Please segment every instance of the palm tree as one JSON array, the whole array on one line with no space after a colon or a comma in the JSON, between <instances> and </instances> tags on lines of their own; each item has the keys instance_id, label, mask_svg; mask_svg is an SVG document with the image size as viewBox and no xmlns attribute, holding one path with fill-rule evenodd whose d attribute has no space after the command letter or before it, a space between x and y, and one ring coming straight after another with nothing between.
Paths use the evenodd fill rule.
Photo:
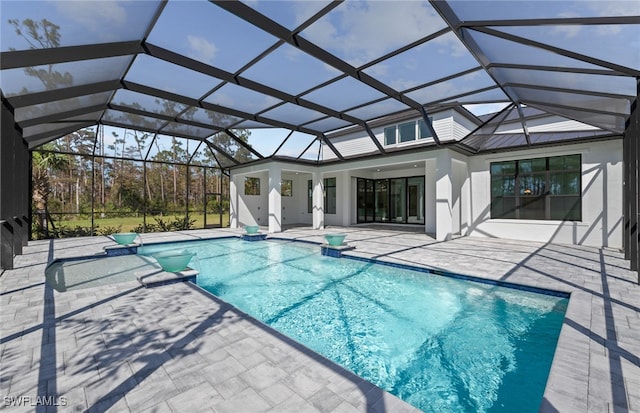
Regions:
<instances>
[{"instance_id":1,"label":"palm tree","mask_svg":"<svg viewBox=\"0 0 640 413\"><path fill-rule=\"evenodd\" d=\"M68 160L63 156L57 153L46 151L47 152L36 151L32 151L32 180L33 188L32 197L37 217L37 233L49 238L48 225L49 218L48 205L48 198L51 191L50 174L55 171L63 170L68 164ZM43 149L50 150L54 148L50 145L43 145Z\"/></svg>"}]
</instances>

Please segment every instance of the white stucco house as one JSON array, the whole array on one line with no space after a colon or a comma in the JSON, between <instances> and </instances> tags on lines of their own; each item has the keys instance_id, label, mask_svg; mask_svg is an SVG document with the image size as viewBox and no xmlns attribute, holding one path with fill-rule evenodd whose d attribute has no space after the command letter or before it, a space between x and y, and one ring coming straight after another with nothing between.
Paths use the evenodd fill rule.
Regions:
<instances>
[{"instance_id":1,"label":"white stucco house","mask_svg":"<svg viewBox=\"0 0 640 413\"><path fill-rule=\"evenodd\" d=\"M328 145L322 145L319 164L296 159L273 157L231 169L231 227L260 224L274 234L291 225L310 225L314 228L376 224L409 226L444 241L457 236L489 237L620 248L623 240L622 209L623 186L622 139L579 122L525 108L527 130L524 130L519 116L504 113L479 119L468 112L452 109L436 113L429 118L438 140L437 144L422 118L395 116L379 120L367 131L354 127L333 134L327 137L343 158L338 158ZM378 146L384 148L385 156L362 157L361 153L374 152ZM496 120L480 128L481 121L492 117ZM573 137L593 136L590 140L572 141Z\"/></svg>"}]
</instances>

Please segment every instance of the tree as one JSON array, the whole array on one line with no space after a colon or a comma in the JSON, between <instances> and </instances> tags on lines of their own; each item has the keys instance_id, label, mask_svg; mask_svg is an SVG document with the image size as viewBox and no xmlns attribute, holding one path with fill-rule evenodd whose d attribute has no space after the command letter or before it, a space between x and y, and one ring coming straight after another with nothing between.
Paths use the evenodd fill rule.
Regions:
<instances>
[{"instance_id":1,"label":"tree","mask_svg":"<svg viewBox=\"0 0 640 413\"><path fill-rule=\"evenodd\" d=\"M31 49L42 49L59 47L61 36L59 31L61 27L45 19L38 21L30 19L25 19L21 22L17 19L9 19L8 21L15 29L16 33L27 41ZM30 76L37 77L43 84L46 90L53 90L61 85L65 86L69 86L73 84L73 76L68 72L61 72L53 70L53 64L49 64L46 68L42 68L28 67L24 69L25 73ZM15 51L15 48L9 48L9 50Z\"/></svg>"},{"instance_id":2,"label":"tree","mask_svg":"<svg viewBox=\"0 0 640 413\"><path fill-rule=\"evenodd\" d=\"M225 132L220 132L208 139L215 145L240 163L248 162L254 159L252 153ZM207 111L207 114L213 125L228 125L231 120L231 116L229 115L212 111ZM251 133L248 129L236 129L231 131L237 138L248 145L248 140ZM224 159L219 159L219 162L223 163Z\"/></svg>"},{"instance_id":3,"label":"tree","mask_svg":"<svg viewBox=\"0 0 640 413\"><path fill-rule=\"evenodd\" d=\"M37 214L37 231L43 231L48 237L48 219L49 215L48 206L49 195L51 191L50 174L55 171L60 171L66 168L68 161L65 156L52 152L32 152L32 158L33 200ZM53 145L48 144L43 148L49 150L53 149Z\"/></svg>"}]
</instances>

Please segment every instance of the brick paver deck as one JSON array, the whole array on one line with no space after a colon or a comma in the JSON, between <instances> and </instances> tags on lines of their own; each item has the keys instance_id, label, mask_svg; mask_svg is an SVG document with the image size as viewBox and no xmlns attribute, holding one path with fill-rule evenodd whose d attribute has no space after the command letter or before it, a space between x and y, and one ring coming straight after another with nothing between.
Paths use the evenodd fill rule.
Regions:
<instances>
[{"instance_id":1,"label":"brick paver deck","mask_svg":"<svg viewBox=\"0 0 640 413\"><path fill-rule=\"evenodd\" d=\"M52 259L101 253L104 246L115 245L108 237L89 238L31 242L15 260L15 269L4 271L0 279L1 339L0 409L11 411L87 411L262 412L408 412L416 409L289 339L187 282L146 289L134 281L105 286L58 292L45 283L44 268ZM640 412L640 285L619 251L584 247L465 237L440 243L423 234L350 227L316 231L304 228L290 229L273 236L322 242L324 232L345 232L350 245L357 247L349 254L570 292L571 297L541 409L546 412ZM145 243L171 240L208 238L241 233L229 229L141 235Z\"/></svg>"}]
</instances>

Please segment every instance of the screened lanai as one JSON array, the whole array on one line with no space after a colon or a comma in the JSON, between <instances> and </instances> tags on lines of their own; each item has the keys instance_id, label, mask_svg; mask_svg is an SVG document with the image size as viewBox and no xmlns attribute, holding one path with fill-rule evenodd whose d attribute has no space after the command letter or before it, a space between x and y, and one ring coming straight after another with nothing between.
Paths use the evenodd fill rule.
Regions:
<instances>
[{"instance_id":1,"label":"screened lanai","mask_svg":"<svg viewBox=\"0 0 640 413\"><path fill-rule=\"evenodd\" d=\"M309 164L339 162L356 157L386 156L402 149L387 148L375 137L371 126L386 118L409 113L422 119L431 136L410 150L448 149L467 155L613 139L624 140L624 208L625 250L637 269L638 233L638 118L636 107L640 66L640 3L632 1L259 1L123 1L87 2L2 1L0 84L2 95L2 181L3 258L19 252L32 221L29 161L32 152L53 152L82 157L96 171L105 159L126 159L140 164L143 171L163 163L186 168L183 177L191 177L190 167L219 178L219 185L202 193L223 193L223 177L239 166L279 159ZM433 114L453 108L468 115L475 127L461 139L441 139L432 124ZM334 144L336 137L354 128L365 132L372 141L362 153L345 155ZM546 114L587 126L578 130L539 130L535 121ZM169 153L177 141L183 157L158 157L163 144ZM520 127L500 134L501 125L516 120ZM65 139L81 144L46 146Z\"/></svg>"}]
</instances>

